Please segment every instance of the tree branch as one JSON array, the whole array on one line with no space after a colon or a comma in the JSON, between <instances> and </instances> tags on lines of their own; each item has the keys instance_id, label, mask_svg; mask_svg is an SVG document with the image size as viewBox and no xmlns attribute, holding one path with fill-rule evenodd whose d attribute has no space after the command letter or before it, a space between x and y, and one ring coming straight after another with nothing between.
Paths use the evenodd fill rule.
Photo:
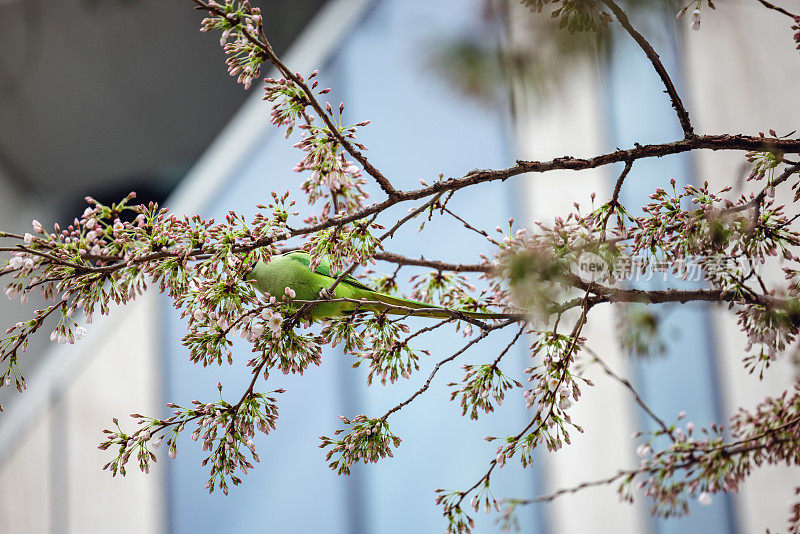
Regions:
<instances>
[{"instance_id":1,"label":"tree branch","mask_svg":"<svg viewBox=\"0 0 800 534\"><path fill-rule=\"evenodd\" d=\"M441 366L455 359L471 347L487 337L491 331L504 328L516 321L512 319L485 329L480 335L473 339L458 351L450 356L438 362L432 371L423 386L413 393L409 398L395 406L388 411L380 418L385 421L390 415L396 412L412 402L417 397L426 391L430 386L434 377L438 372Z\"/></svg>"},{"instance_id":2,"label":"tree branch","mask_svg":"<svg viewBox=\"0 0 800 534\"><path fill-rule=\"evenodd\" d=\"M793 19L797 19L799 15L795 15L785 9L781 7L771 3L765 0L756 0L761 4L769 9L774 10L787 16Z\"/></svg>"},{"instance_id":3,"label":"tree branch","mask_svg":"<svg viewBox=\"0 0 800 534\"><path fill-rule=\"evenodd\" d=\"M260 39L242 27L241 32L250 41L259 48L267 59L287 78L303 90L309 103L325 124L330 133L343 148L355 159L359 162L367 173L374 178L384 192L390 197L395 195L396 191L387 178L376 168L367 159L355 146L342 136L338 128L333 122L320 103L314 96L313 92L299 75L293 72L279 59L265 35L261 32ZM226 16L224 10L206 3L201 0L191 0L198 6L212 14Z\"/></svg>"},{"instance_id":4,"label":"tree branch","mask_svg":"<svg viewBox=\"0 0 800 534\"><path fill-rule=\"evenodd\" d=\"M624 11L612 0L602 0L604 4L612 10L622 26L631 36L643 50L661 79L666 88L666 91L676 112L683 131L687 139L692 138L694 133L690 120L689 115L670 77L660 60L658 55L648 41L633 27Z\"/></svg>"},{"instance_id":5,"label":"tree branch","mask_svg":"<svg viewBox=\"0 0 800 534\"><path fill-rule=\"evenodd\" d=\"M638 393L633 387L629 380L622 377L617 374L600 358L598 354L589 347L584 344L583 349L593 357L594 361L600 365L606 375L617 381L630 391L635 401L645 412L661 429L665 434L674 440L671 432L666 424L644 401Z\"/></svg>"}]
</instances>

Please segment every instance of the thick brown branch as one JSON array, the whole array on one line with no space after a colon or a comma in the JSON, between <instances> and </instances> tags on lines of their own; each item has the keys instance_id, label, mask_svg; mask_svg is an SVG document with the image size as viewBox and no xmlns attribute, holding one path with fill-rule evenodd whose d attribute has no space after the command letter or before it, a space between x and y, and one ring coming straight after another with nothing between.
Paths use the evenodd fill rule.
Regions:
<instances>
[{"instance_id":1,"label":"thick brown branch","mask_svg":"<svg viewBox=\"0 0 800 534\"><path fill-rule=\"evenodd\" d=\"M641 303L650 304L699 302L732 302L736 303L747 301L746 298L731 292L713 289L683 290L678 289L656 290L646 290L626 288L615 288L586 282L574 275L564 275L558 282L586 291L590 290L590 299L594 304L605 303ZM381 252L373 256L377 259L403 265L426 267L441 271L468 272L478 272L489 273L494 268L488 264L457 264L425 259L409 258L392 252ZM785 302L781 299L766 295L757 295L751 299L753 304L769 305L777 308ZM568 307L574 307L583 299L574 299Z\"/></svg>"},{"instance_id":2,"label":"thick brown branch","mask_svg":"<svg viewBox=\"0 0 800 534\"><path fill-rule=\"evenodd\" d=\"M619 150L587 159L566 156L544 162L534 161L519 161L513 167L497 170L475 170L462 177L440 181L431 186L415 190L399 191L392 197L349 215L331 218L317 224L291 230L279 238L284 239L312 234L325 229L350 223L384 211L401 202L416 200L448 191L455 191L478 184L507 179L511 177L531 172L542 173L557 170L585 170L625 161L664 156L686 152L698 149L751 151L756 150L777 150L787 153L800 153L800 139L772 139L742 135L723 134L702 136L669 143L650 145L640 145L632 149ZM190 258L209 252L201 248L187 253L179 253L167 251L153 253L134 259L134 265L173 256L184 256ZM234 247L233 252L244 253L272 244L276 239L267 237ZM124 263L94 268L92 272L109 272L122 268Z\"/></svg>"},{"instance_id":3,"label":"thick brown branch","mask_svg":"<svg viewBox=\"0 0 800 534\"><path fill-rule=\"evenodd\" d=\"M746 302L774 307L779 307L784 304L783 300L767 295L753 295L749 297L730 292L714 289L682 290L678 289L656 290L646 290L623 288L613 288L595 283L588 283L575 276L564 276L564 282L574 287L590 291L592 295L590 298L594 304L607 302L612 303L636 303L653 304L699 302L718 302L739 303Z\"/></svg>"},{"instance_id":4,"label":"thick brown branch","mask_svg":"<svg viewBox=\"0 0 800 534\"><path fill-rule=\"evenodd\" d=\"M492 266L488 264L458 264L445 262L434 260L428 260L424 258L409 258L396 253L386 252L379 252L374 255L374 259L393 263L400 265L426 267L440 271L465 272L480 272L487 273L492 270Z\"/></svg>"}]
</instances>

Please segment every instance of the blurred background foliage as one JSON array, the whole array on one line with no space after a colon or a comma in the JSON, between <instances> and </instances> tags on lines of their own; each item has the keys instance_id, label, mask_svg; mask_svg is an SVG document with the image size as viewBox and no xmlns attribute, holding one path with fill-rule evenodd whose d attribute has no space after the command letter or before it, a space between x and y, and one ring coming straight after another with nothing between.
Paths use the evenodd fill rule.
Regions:
<instances>
[{"instance_id":1,"label":"blurred background foliage","mask_svg":"<svg viewBox=\"0 0 800 534\"><path fill-rule=\"evenodd\" d=\"M481 0L481 25L470 35L442 39L433 46L429 58L431 68L449 83L454 83L464 93L482 102L496 104L509 98L510 86L515 85L530 96L533 102L544 103L552 93L560 89L570 68L580 61L596 61L606 57L616 35L605 19L598 16L576 28L571 28L563 10L565 6L562 2L545 3L529 1L530 9L526 9L518 0ZM675 13L684 6L679 0L629 0L623 6L634 20L638 11L657 9ZM591 13L603 8L602 3L594 0L578 0L576 10L581 6ZM637 21L640 31L646 32L647 20ZM511 26L515 37L511 37Z\"/></svg>"}]
</instances>

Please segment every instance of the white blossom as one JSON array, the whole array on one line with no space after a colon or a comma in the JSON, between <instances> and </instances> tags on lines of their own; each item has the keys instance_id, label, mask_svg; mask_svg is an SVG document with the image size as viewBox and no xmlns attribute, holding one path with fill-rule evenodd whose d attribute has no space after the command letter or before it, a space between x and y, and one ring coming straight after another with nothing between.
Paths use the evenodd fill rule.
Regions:
<instances>
[{"instance_id":1,"label":"white blossom","mask_svg":"<svg viewBox=\"0 0 800 534\"><path fill-rule=\"evenodd\" d=\"M699 9L695 9L692 14L692 18L691 27L692 30L699 30L700 26L700 15L701 13Z\"/></svg>"},{"instance_id":2,"label":"white blossom","mask_svg":"<svg viewBox=\"0 0 800 534\"><path fill-rule=\"evenodd\" d=\"M276 336L280 334L282 325L282 319L281 315L277 313L272 313L269 318L267 325L271 332Z\"/></svg>"}]
</instances>

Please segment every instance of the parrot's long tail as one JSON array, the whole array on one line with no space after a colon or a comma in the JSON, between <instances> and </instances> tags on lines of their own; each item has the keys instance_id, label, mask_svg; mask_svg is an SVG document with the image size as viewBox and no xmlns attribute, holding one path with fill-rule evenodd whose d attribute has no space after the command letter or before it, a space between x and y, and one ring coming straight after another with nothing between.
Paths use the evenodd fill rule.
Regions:
<instances>
[{"instance_id":1,"label":"parrot's long tail","mask_svg":"<svg viewBox=\"0 0 800 534\"><path fill-rule=\"evenodd\" d=\"M430 318L448 318L453 316L452 311L443 309L432 305L412 300L387 295L371 291L370 300L379 301L389 306L395 306L403 308L408 308L422 311L413 313L414 316L418 316ZM504 319L517 318L518 314L494 313L477 312L462 310L455 310L467 317L478 319ZM374 311L385 311L390 314L399 315L406 315L405 311L401 309L393 309L389 307L381 308L377 305L369 305L368 307Z\"/></svg>"}]
</instances>

